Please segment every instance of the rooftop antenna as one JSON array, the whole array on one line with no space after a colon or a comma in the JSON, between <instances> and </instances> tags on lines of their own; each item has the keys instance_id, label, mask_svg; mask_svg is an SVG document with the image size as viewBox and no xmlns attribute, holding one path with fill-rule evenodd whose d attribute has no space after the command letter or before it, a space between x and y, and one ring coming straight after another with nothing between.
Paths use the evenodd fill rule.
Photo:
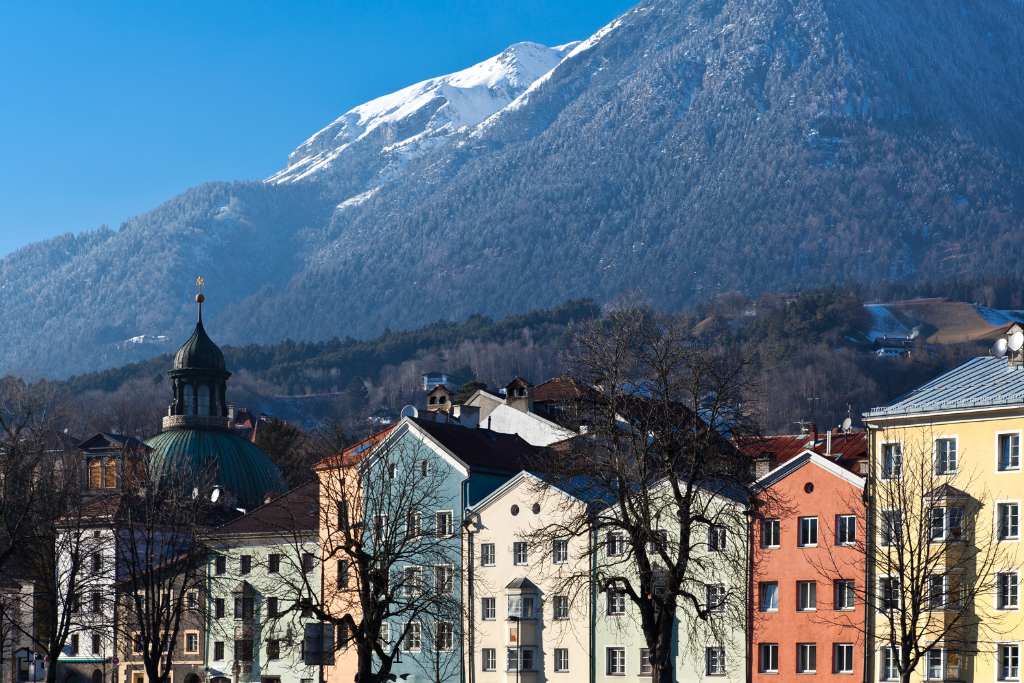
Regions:
<instances>
[{"instance_id":1,"label":"rooftop antenna","mask_svg":"<svg viewBox=\"0 0 1024 683\"><path fill-rule=\"evenodd\" d=\"M1015 353L1019 352L1024 346L1024 333L1019 326L1014 326L1011 330L1006 340L1008 348Z\"/></svg>"},{"instance_id":2,"label":"rooftop antenna","mask_svg":"<svg viewBox=\"0 0 1024 683\"><path fill-rule=\"evenodd\" d=\"M998 358L1003 358L1006 356L1008 348L1008 343L1007 338L1001 337L996 340L991 349L990 354Z\"/></svg>"},{"instance_id":3,"label":"rooftop antenna","mask_svg":"<svg viewBox=\"0 0 1024 683\"><path fill-rule=\"evenodd\" d=\"M414 418L418 417L418 409L414 405L410 404L403 407L400 412L400 417L405 418L405 417Z\"/></svg>"}]
</instances>

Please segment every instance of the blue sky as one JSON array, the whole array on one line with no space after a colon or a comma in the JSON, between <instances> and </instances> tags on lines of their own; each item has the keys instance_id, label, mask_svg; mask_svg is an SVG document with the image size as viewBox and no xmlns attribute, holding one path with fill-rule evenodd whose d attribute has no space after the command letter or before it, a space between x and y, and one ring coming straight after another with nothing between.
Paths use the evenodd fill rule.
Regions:
<instances>
[{"instance_id":1,"label":"blue sky","mask_svg":"<svg viewBox=\"0 0 1024 683\"><path fill-rule=\"evenodd\" d=\"M204 180L260 179L280 167L293 147L351 106L419 80L469 66L522 39L553 44L584 38L634 4L634 0L480 0L301 2L218 2L116 3L0 3L0 256L32 241L107 224L113 226Z\"/></svg>"}]
</instances>

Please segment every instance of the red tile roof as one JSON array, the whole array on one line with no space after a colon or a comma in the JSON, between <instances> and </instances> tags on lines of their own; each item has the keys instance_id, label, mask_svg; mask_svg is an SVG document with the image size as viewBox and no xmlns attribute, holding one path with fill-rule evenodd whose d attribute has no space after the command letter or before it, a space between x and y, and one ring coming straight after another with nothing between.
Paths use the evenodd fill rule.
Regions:
<instances>
[{"instance_id":1,"label":"red tile roof","mask_svg":"<svg viewBox=\"0 0 1024 683\"><path fill-rule=\"evenodd\" d=\"M868 457L867 435L864 431L843 432L833 431L830 446L826 434L803 434L777 435L747 438L740 440L737 444L740 450L752 458L769 457L773 468L808 449L830 459L851 471L855 469L858 461Z\"/></svg>"}]
</instances>

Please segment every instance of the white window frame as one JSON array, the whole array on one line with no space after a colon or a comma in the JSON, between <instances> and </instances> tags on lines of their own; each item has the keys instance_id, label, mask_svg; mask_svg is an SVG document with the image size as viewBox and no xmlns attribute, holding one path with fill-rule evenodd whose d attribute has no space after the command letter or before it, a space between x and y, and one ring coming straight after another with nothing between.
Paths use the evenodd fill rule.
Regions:
<instances>
[{"instance_id":1,"label":"white window frame","mask_svg":"<svg viewBox=\"0 0 1024 683\"><path fill-rule=\"evenodd\" d=\"M482 671L489 672L496 671L496 648L482 648L481 655L481 663Z\"/></svg>"},{"instance_id":2,"label":"white window frame","mask_svg":"<svg viewBox=\"0 0 1024 683\"><path fill-rule=\"evenodd\" d=\"M625 536L621 531L608 531L606 537L606 553L608 557L619 557L625 554L626 541Z\"/></svg>"},{"instance_id":3,"label":"white window frame","mask_svg":"<svg viewBox=\"0 0 1024 683\"><path fill-rule=\"evenodd\" d=\"M453 511L449 509L450 510L435 510L435 535L439 538L450 538L454 536L454 518ZM446 516L447 520L447 529L442 529L438 522L442 515Z\"/></svg>"},{"instance_id":4,"label":"white window frame","mask_svg":"<svg viewBox=\"0 0 1024 683\"><path fill-rule=\"evenodd\" d=\"M838 611L853 611L856 607L856 582L852 579L835 579L833 586L833 591L834 609ZM843 594L848 594L852 603L848 606L840 598ZM849 587L847 591L845 585Z\"/></svg>"},{"instance_id":5,"label":"white window frame","mask_svg":"<svg viewBox=\"0 0 1024 683\"><path fill-rule=\"evenodd\" d=\"M1020 502L1017 500L997 500L995 507L995 525L998 542L1014 542L1020 540ZM1016 514L1016 533L1002 536L1001 512L1003 508L1010 509L1009 506L1015 506Z\"/></svg>"},{"instance_id":6,"label":"white window frame","mask_svg":"<svg viewBox=\"0 0 1024 683\"><path fill-rule=\"evenodd\" d=\"M481 619L485 621L491 621L496 620L496 598L492 596L485 596L481 598Z\"/></svg>"},{"instance_id":7,"label":"white window frame","mask_svg":"<svg viewBox=\"0 0 1024 683\"><path fill-rule=\"evenodd\" d=\"M902 535L902 511L898 510L882 510L880 514L879 535L879 545L882 547L893 547L900 542ZM887 539L887 533L892 530L892 536ZM891 524L894 520L895 524Z\"/></svg>"},{"instance_id":8,"label":"white window frame","mask_svg":"<svg viewBox=\"0 0 1024 683\"><path fill-rule=\"evenodd\" d=\"M763 673L778 673L779 669L779 643L758 643L758 672ZM765 657L766 653L772 654L772 657ZM766 662L766 659L773 659L773 662Z\"/></svg>"},{"instance_id":9,"label":"white window frame","mask_svg":"<svg viewBox=\"0 0 1024 683\"><path fill-rule=\"evenodd\" d=\"M438 595L454 595L456 580L455 582L454 566L450 564L436 565L433 567L434 573L434 592ZM443 580L447 581L447 590L442 591L443 586L441 584Z\"/></svg>"},{"instance_id":10,"label":"white window frame","mask_svg":"<svg viewBox=\"0 0 1024 683\"><path fill-rule=\"evenodd\" d=\"M639 675L644 677L653 675L653 668L650 661L650 653L649 648L643 647L645 648L640 648L639 655Z\"/></svg>"},{"instance_id":11,"label":"white window frame","mask_svg":"<svg viewBox=\"0 0 1024 683\"><path fill-rule=\"evenodd\" d=\"M797 657L796 668L798 674L813 674L817 673L817 658L816 643L801 642L796 644L796 653ZM805 668L804 653L813 653L814 664L812 668Z\"/></svg>"},{"instance_id":12,"label":"white window frame","mask_svg":"<svg viewBox=\"0 0 1024 683\"><path fill-rule=\"evenodd\" d=\"M884 603L886 590L883 587L887 582L896 580L896 604L890 609L899 610L902 606L902 586L899 577L888 575L881 575L877 577L878 587L878 596L879 604L878 609L882 612L887 612L890 610L884 607Z\"/></svg>"},{"instance_id":13,"label":"white window frame","mask_svg":"<svg viewBox=\"0 0 1024 683\"><path fill-rule=\"evenodd\" d=\"M1017 472L1021 471L1021 443L1024 438L1024 431L1003 431L995 433L995 472L998 474L1002 473ZM1000 439L1005 436L1014 436L1017 440L1017 466L1002 468L1000 458L1001 454L1000 449Z\"/></svg>"},{"instance_id":14,"label":"white window frame","mask_svg":"<svg viewBox=\"0 0 1024 683\"><path fill-rule=\"evenodd\" d=\"M853 514L840 514L836 516L836 545L843 546L852 546L856 544L857 530L857 517ZM848 539L844 538L847 525L847 523L852 523L852 529L849 529L850 533Z\"/></svg>"},{"instance_id":15,"label":"white window frame","mask_svg":"<svg viewBox=\"0 0 1024 683\"><path fill-rule=\"evenodd\" d=\"M880 445L880 451L879 456L881 461L879 469L879 478L885 480L901 478L904 461L902 446L902 442L898 441L883 441ZM897 472L886 474L887 456L887 446L894 446L898 447L899 453L899 467Z\"/></svg>"},{"instance_id":16,"label":"white window frame","mask_svg":"<svg viewBox=\"0 0 1024 683\"><path fill-rule=\"evenodd\" d=\"M721 552L725 550L728 542L728 536L726 527L722 525L710 525L708 528L708 552Z\"/></svg>"},{"instance_id":17,"label":"white window frame","mask_svg":"<svg viewBox=\"0 0 1024 683\"><path fill-rule=\"evenodd\" d=\"M726 650L723 646L717 645L715 646L709 646L705 647L705 676L726 676L728 671ZM715 667L711 666L714 662Z\"/></svg>"},{"instance_id":18,"label":"white window frame","mask_svg":"<svg viewBox=\"0 0 1024 683\"><path fill-rule=\"evenodd\" d=\"M879 678L883 681L892 681L899 679L898 654L895 647L886 645L880 648L879 657Z\"/></svg>"},{"instance_id":19,"label":"white window frame","mask_svg":"<svg viewBox=\"0 0 1024 683\"><path fill-rule=\"evenodd\" d=\"M709 613L724 613L726 606L726 601L727 591L725 585L720 583L714 584L706 584L705 588L706 608Z\"/></svg>"},{"instance_id":20,"label":"white window frame","mask_svg":"<svg viewBox=\"0 0 1024 683\"><path fill-rule=\"evenodd\" d=\"M569 672L569 648L559 647L554 648L553 661L553 671L557 673L565 673Z\"/></svg>"},{"instance_id":21,"label":"white window frame","mask_svg":"<svg viewBox=\"0 0 1024 683\"><path fill-rule=\"evenodd\" d=\"M762 612L777 612L779 608L780 597L779 592L779 582L775 581L759 582L758 595L758 610ZM774 606L766 606L765 595L766 597L766 589L771 586L774 586Z\"/></svg>"},{"instance_id":22,"label":"white window frame","mask_svg":"<svg viewBox=\"0 0 1024 683\"><path fill-rule=\"evenodd\" d=\"M200 653L201 645L200 632L197 630L187 630L183 632L183 653L187 655L197 655ZM195 636L196 642L196 647L193 649L189 649L188 644L188 639L190 635Z\"/></svg>"},{"instance_id":23,"label":"white window frame","mask_svg":"<svg viewBox=\"0 0 1024 683\"><path fill-rule=\"evenodd\" d=\"M797 611L804 612L810 612L817 611L817 597L816 592L817 581L812 581L802 580L797 582Z\"/></svg>"},{"instance_id":24,"label":"white window frame","mask_svg":"<svg viewBox=\"0 0 1024 683\"><path fill-rule=\"evenodd\" d=\"M568 562L569 546L569 541L566 539L554 539L552 543L552 563L556 565L566 564Z\"/></svg>"},{"instance_id":25,"label":"white window frame","mask_svg":"<svg viewBox=\"0 0 1024 683\"><path fill-rule=\"evenodd\" d=\"M1019 572L1014 570L1012 571L997 572L997 582L995 608L1002 611L1015 611L1020 609L1020 579ZM1005 593L1006 598L1012 597L1012 601L1008 599L1004 600L1004 587L1010 590L1010 586L1012 589ZM1004 577L1008 578L1004 586Z\"/></svg>"},{"instance_id":26,"label":"white window frame","mask_svg":"<svg viewBox=\"0 0 1024 683\"><path fill-rule=\"evenodd\" d=\"M853 674L856 666L854 643L833 643L833 673L838 674ZM849 668L841 668L846 662L840 662L840 652L848 649L849 655Z\"/></svg>"},{"instance_id":27,"label":"white window frame","mask_svg":"<svg viewBox=\"0 0 1024 683\"><path fill-rule=\"evenodd\" d=\"M818 516L802 516L798 518L798 542L797 547L804 548L813 548L818 546L819 531ZM808 522L808 531L813 528L814 534L814 542L804 542L804 534L805 522Z\"/></svg>"},{"instance_id":28,"label":"white window frame","mask_svg":"<svg viewBox=\"0 0 1024 683\"><path fill-rule=\"evenodd\" d=\"M529 562L529 544L525 541L514 541L512 550L513 560L513 565L518 566L527 566ZM522 559L520 559L520 550L522 550Z\"/></svg>"},{"instance_id":29,"label":"white window frame","mask_svg":"<svg viewBox=\"0 0 1024 683\"><path fill-rule=\"evenodd\" d=\"M552 602L552 618L557 621L568 620L570 616L570 610L569 597L566 595L553 595ZM562 607L564 607L564 610L560 610L560 602Z\"/></svg>"},{"instance_id":30,"label":"white window frame","mask_svg":"<svg viewBox=\"0 0 1024 683\"><path fill-rule=\"evenodd\" d=\"M607 676L625 676L628 669L628 661L625 647L620 645L610 645L605 647L605 658L606 664L605 671ZM613 668L612 652L621 655L621 666L618 665Z\"/></svg>"},{"instance_id":31,"label":"white window frame","mask_svg":"<svg viewBox=\"0 0 1024 683\"><path fill-rule=\"evenodd\" d=\"M761 526L761 548L768 549L779 548L781 544L781 520L777 518L762 519ZM774 542L770 543L766 542L766 528L771 530L770 536Z\"/></svg>"},{"instance_id":32,"label":"white window frame","mask_svg":"<svg viewBox=\"0 0 1024 683\"><path fill-rule=\"evenodd\" d=\"M481 543L480 558L481 566L486 567L493 567L496 563L496 543ZM489 556L484 550L488 547L490 551Z\"/></svg>"},{"instance_id":33,"label":"white window frame","mask_svg":"<svg viewBox=\"0 0 1024 683\"><path fill-rule=\"evenodd\" d=\"M936 476L949 476L954 475L958 472L959 464L959 448L958 437L955 435L941 435L933 438L933 452L932 456L933 462L933 471ZM944 463L945 468L939 472L939 458L938 445L940 441L945 442L952 442L953 446L953 468L949 469L948 462Z\"/></svg>"},{"instance_id":34,"label":"white window frame","mask_svg":"<svg viewBox=\"0 0 1024 683\"><path fill-rule=\"evenodd\" d=\"M401 650L407 652L422 652L422 624L418 621L412 621L407 624L406 632L401 645ZM416 635L416 641L417 645L414 647L410 647L410 638L415 631Z\"/></svg>"},{"instance_id":35,"label":"white window frame","mask_svg":"<svg viewBox=\"0 0 1024 683\"><path fill-rule=\"evenodd\" d=\"M1019 641L997 642L997 652L996 671L997 681L1021 681L1020 667L1021 651L1021 645ZM1010 649L1012 647L1015 663L1011 672L1005 671L1003 658L1004 652Z\"/></svg>"},{"instance_id":36,"label":"white window frame","mask_svg":"<svg viewBox=\"0 0 1024 683\"><path fill-rule=\"evenodd\" d=\"M611 616L622 616L626 614L626 594L624 590L609 588L606 592L606 615Z\"/></svg>"}]
</instances>

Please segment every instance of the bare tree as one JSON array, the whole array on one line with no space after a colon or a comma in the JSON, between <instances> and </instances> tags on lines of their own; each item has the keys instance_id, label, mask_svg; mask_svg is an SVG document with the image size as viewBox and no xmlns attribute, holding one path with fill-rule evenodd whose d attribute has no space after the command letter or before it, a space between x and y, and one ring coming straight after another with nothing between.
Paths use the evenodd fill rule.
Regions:
<instances>
[{"instance_id":1,"label":"bare tree","mask_svg":"<svg viewBox=\"0 0 1024 683\"><path fill-rule=\"evenodd\" d=\"M593 530L598 540L587 552L594 557L596 589L606 594L610 609L620 610L627 599L636 611L648 649L655 683L674 680L673 649L687 647L676 639L682 621L723 643L744 627L746 570L745 515L751 480L750 462L735 449L727 436L750 431L740 402L746 385L744 360L708 351L695 343L686 320L658 317L645 310L620 310L577 331L570 360L571 380L585 388L575 407L579 424L586 424L586 433L565 447L565 452L538 463L552 484L573 489L588 505L584 514L569 515L553 527L540 531L554 539ZM572 578L580 587L592 579L588 571Z\"/></svg>"},{"instance_id":2,"label":"bare tree","mask_svg":"<svg viewBox=\"0 0 1024 683\"><path fill-rule=\"evenodd\" d=\"M980 645L997 642L1004 622L997 601L1017 598L1016 579L1004 595L1000 586L1000 576L1016 576L1018 563L1014 549L998 542L1002 522L990 523L995 517L983 485L966 466L964 454L949 450L927 430L878 433L883 455L875 476L869 478L865 494L873 516L875 533L858 536L852 548L859 556L857 564L873 568L874 581L854 588L863 604L873 606L866 620L844 620L842 626L862 629L866 643L873 643L885 675L908 683L923 665L927 670L926 678L959 678L966 669L963 658L977 653ZM849 562L831 551L817 569L826 578L836 579L849 574Z\"/></svg>"},{"instance_id":3,"label":"bare tree","mask_svg":"<svg viewBox=\"0 0 1024 683\"><path fill-rule=\"evenodd\" d=\"M311 608L319 619L334 626L338 634L335 646L339 652L355 649L359 683L376 683L395 679L393 669L400 652L406 652L432 680L445 680L457 669L461 660L457 643L461 643L460 568L458 564L459 518L445 495L447 477L432 452L411 435L401 436L395 432L370 438L358 446L322 462L318 467L320 486L320 535L323 566L323 586L309 584L313 577L301 574L304 584L293 587L297 594L317 596Z\"/></svg>"},{"instance_id":4,"label":"bare tree","mask_svg":"<svg viewBox=\"0 0 1024 683\"><path fill-rule=\"evenodd\" d=\"M118 551L118 600L120 611L117 626L119 640L127 645L123 656L141 658L149 683L167 683L181 645L184 628L202 625L205 587L206 548L203 542L203 533L210 511L209 500L212 478L206 470L172 472L151 470L151 461L141 460L135 471L137 479L127 484L118 515L117 539Z\"/></svg>"}]
</instances>

